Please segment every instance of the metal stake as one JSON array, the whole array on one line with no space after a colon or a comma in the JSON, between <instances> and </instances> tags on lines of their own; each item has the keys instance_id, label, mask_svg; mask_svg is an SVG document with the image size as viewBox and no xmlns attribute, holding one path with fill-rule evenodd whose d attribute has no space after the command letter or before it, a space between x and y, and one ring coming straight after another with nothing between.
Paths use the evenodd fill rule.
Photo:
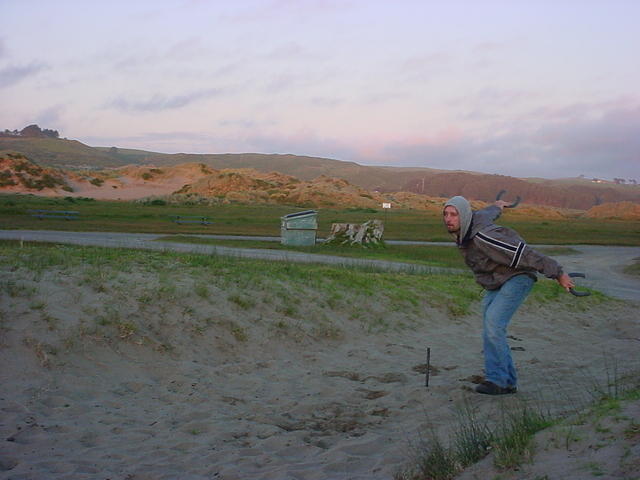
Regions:
<instances>
[{"instance_id":1,"label":"metal stake","mask_svg":"<svg viewBox=\"0 0 640 480\"><path fill-rule=\"evenodd\" d=\"M427 351L426 371L425 376L426 376L425 381L425 387L429 387L430 367L430 346L429 348L428 346Z\"/></svg>"}]
</instances>

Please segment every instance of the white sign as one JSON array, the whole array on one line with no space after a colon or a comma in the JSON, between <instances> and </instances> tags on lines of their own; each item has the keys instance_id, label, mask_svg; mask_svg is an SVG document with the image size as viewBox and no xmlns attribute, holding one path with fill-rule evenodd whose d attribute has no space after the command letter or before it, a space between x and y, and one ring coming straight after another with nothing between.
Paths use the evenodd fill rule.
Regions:
<instances>
[{"instance_id":1,"label":"white sign","mask_svg":"<svg viewBox=\"0 0 640 480\"><path fill-rule=\"evenodd\" d=\"M382 203L382 208L389 209L391 208L391 203Z\"/></svg>"}]
</instances>

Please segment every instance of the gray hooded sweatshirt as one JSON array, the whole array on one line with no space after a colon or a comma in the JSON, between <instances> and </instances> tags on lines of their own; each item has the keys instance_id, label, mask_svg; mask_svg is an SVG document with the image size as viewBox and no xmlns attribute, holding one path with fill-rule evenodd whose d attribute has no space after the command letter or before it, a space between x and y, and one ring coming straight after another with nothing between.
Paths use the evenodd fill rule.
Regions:
<instances>
[{"instance_id":1,"label":"gray hooded sweatshirt","mask_svg":"<svg viewBox=\"0 0 640 480\"><path fill-rule=\"evenodd\" d=\"M494 290L499 288L508 280L516 275L525 274L536 280L536 272L540 272L549 278L556 279L562 274L562 267L554 260L540 253L528 246L522 238L513 230L493 223L501 214L501 209L495 205L473 212L469 203L464 197L457 196L450 199L444 206L452 206L457 209L460 220L460 231L456 242L465 262L473 271L476 281L484 288L488 290Z\"/></svg>"}]
</instances>

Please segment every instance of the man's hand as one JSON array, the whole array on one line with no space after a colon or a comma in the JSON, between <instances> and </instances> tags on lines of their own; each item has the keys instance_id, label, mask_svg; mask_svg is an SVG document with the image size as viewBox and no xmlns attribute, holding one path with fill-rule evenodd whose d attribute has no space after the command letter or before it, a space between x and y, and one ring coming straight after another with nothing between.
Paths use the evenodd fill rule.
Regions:
<instances>
[{"instance_id":1,"label":"man's hand","mask_svg":"<svg viewBox=\"0 0 640 480\"><path fill-rule=\"evenodd\" d=\"M557 277L556 281L568 292L569 292L569 290L575 286L575 285L571 279L568 274L564 273L561 276Z\"/></svg>"}]
</instances>

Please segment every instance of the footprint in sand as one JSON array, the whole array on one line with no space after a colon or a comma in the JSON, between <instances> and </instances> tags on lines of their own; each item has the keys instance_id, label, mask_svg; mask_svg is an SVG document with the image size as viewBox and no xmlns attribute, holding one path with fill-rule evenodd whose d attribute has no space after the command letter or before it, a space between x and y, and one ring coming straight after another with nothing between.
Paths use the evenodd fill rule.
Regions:
<instances>
[{"instance_id":1,"label":"footprint in sand","mask_svg":"<svg viewBox=\"0 0 640 480\"><path fill-rule=\"evenodd\" d=\"M370 400L372 400L383 397L389 394L391 392L380 390L371 390L363 388L359 388L356 390L362 393L364 398Z\"/></svg>"},{"instance_id":2,"label":"footprint in sand","mask_svg":"<svg viewBox=\"0 0 640 480\"><path fill-rule=\"evenodd\" d=\"M422 374L426 374L427 372L427 364L419 364L412 367L412 371ZM437 376L440 372L440 368L430 364L429 368L430 375L435 376Z\"/></svg>"},{"instance_id":3,"label":"footprint in sand","mask_svg":"<svg viewBox=\"0 0 640 480\"><path fill-rule=\"evenodd\" d=\"M361 375L355 372L345 371L329 371L322 373L328 377L340 377L345 378L352 381L364 381Z\"/></svg>"},{"instance_id":4,"label":"footprint in sand","mask_svg":"<svg viewBox=\"0 0 640 480\"><path fill-rule=\"evenodd\" d=\"M4 457L6 458L0 458L0 471L9 471L13 469L20 463L14 458Z\"/></svg>"},{"instance_id":5,"label":"footprint in sand","mask_svg":"<svg viewBox=\"0 0 640 480\"><path fill-rule=\"evenodd\" d=\"M377 376L370 376L365 378L364 380L374 380L381 383L406 383L407 379L406 375L399 373L395 373L392 372Z\"/></svg>"}]
</instances>

